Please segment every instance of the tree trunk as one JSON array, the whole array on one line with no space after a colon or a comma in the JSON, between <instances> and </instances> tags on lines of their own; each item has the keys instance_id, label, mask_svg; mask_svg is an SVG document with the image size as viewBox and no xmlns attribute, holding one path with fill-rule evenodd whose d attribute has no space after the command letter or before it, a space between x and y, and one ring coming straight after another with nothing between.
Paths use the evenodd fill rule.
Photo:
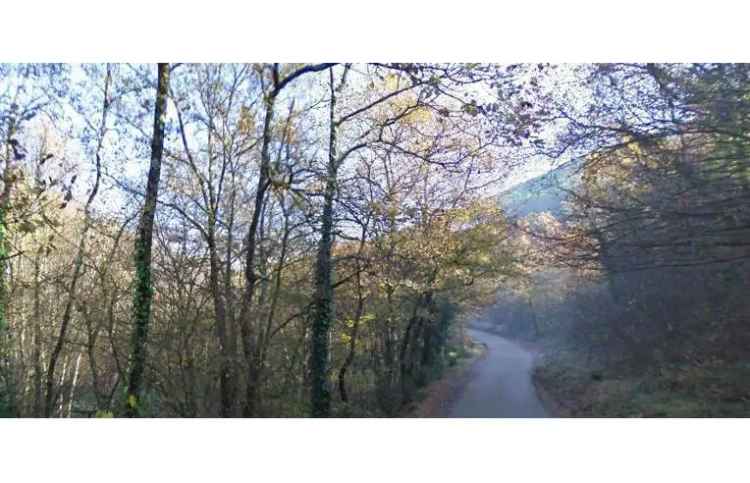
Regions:
<instances>
[{"instance_id":1,"label":"tree trunk","mask_svg":"<svg viewBox=\"0 0 750 483\"><path fill-rule=\"evenodd\" d=\"M242 341L243 351L248 369L246 380L246 395L243 410L243 417L253 417L255 413L255 401L257 397L257 387L258 378L254 371L256 360L257 335L253 329L250 312L257 282L257 276L255 272L255 256L258 226L265 201L265 194L269 184L270 157L269 152L272 134L271 129L274 113L275 95L271 94L266 101L266 111L264 123L263 142L261 153L261 163L256 193L254 210L246 240L246 255L244 276L245 284L240 313L240 329Z\"/></svg>"},{"instance_id":2,"label":"tree trunk","mask_svg":"<svg viewBox=\"0 0 750 483\"><path fill-rule=\"evenodd\" d=\"M208 241L210 264L210 282L214 307L216 333L219 344L220 358L220 397L221 401L220 412L221 417L233 417L235 393L233 381L233 373L232 362L233 356L227 333L227 321L225 300L219 283L220 271L220 264L216 244L215 229L216 221L215 216L212 212L209 217L208 234Z\"/></svg>"},{"instance_id":3,"label":"tree trunk","mask_svg":"<svg viewBox=\"0 0 750 483\"><path fill-rule=\"evenodd\" d=\"M67 412L67 417L70 418L71 416L76 387L77 385L79 373L80 363L82 355L82 352L79 352L76 361L75 366L74 373L69 394Z\"/></svg>"},{"instance_id":4,"label":"tree trunk","mask_svg":"<svg viewBox=\"0 0 750 483\"><path fill-rule=\"evenodd\" d=\"M94 186L86 202L84 209L84 226L81 234L73 264L73 274L68 289L68 296L61 320L60 330L54 347L51 353L46 378L46 393L45 416L50 418L56 398L54 380L56 365L63 348L68 327L72 317L72 311L75 301L77 284L81 276L86 245L86 239L88 232L93 224L90 211L91 205L98 192L101 175L101 160L100 156L104 135L106 131L106 122L109 105L109 88L111 77L108 65L105 79L103 109L100 127L98 144L95 155L96 169L96 176Z\"/></svg>"},{"instance_id":5,"label":"tree trunk","mask_svg":"<svg viewBox=\"0 0 750 483\"><path fill-rule=\"evenodd\" d=\"M410 398L410 385L411 381L410 372L410 368L408 362L408 351L410 340L412 336L412 332L417 321L416 313L418 309L415 307L414 315L410 318L405 331L399 351L399 370L401 390L401 395L402 403L406 403Z\"/></svg>"},{"instance_id":6,"label":"tree trunk","mask_svg":"<svg viewBox=\"0 0 750 483\"><path fill-rule=\"evenodd\" d=\"M42 384L43 370L41 356L42 352L41 313L41 296L40 292L41 287L40 276L39 253L37 253L34 262L34 306L33 310L34 316L34 345L32 358L34 366L34 409L33 413L35 417L43 417L43 388Z\"/></svg>"},{"instance_id":7,"label":"tree trunk","mask_svg":"<svg viewBox=\"0 0 750 483\"><path fill-rule=\"evenodd\" d=\"M358 253L358 257L356 267L357 304L353 321L352 331L350 337L349 351L346 358L339 371L338 380L339 391L342 402L349 402L348 393L346 387L346 374L355 357L356 342L358 337L360 321L364 310L364 298L362 288L360 258L363 252L366 236L367 227L363 226Z\"/></svg>"},{"instance_id":8,"label":"tree trunk","mask_svg":"<svg viewBox=\"0 0 750 483\"><path fill-rule=\"evenodd\" d=\"M156 97L150 163L145 200L135 245L135 263L136 271L133 307L134 327L132 342L131 366L128 382L126 405L126 416L137 417L141 412L140 399L146 360L146 347L151 311L153 292L151 276L151 249L153 234L153 229L160 176L163 148L170 71L169 64L161 63L158 66L158 83Z\"/></svg>"},{"instance_id":9,"label":"tree trunk","mask_svg":"<svg viewBox=\"0 0 750 483\"><path fill-rule=\"evenodd\" d=\"M11 415L15 413L15 395L14 378L11 360L11 347L9 321L7 316L9 303L7 290L6 271L8 256L8 229L7 218L10 207L10 199L13 182L12 173L15 163L16 154L13 148L15 129L15 122L13 117L8 118L7 138L5 140L5 168L3 174L3 191L0 195L0 415Z\"/></svg>"},{"instance_id":10,"label":"tree trunk","mask_svg":"<svg viewBox=\"0 0 750 483\"><path fill-rule=\"evenodd\" d=\"M326 63L304 66L282 80L279 76L278 64L274 64L272 68L273 85L272 89L265 98L265 105L266 109L262 140L260 169L256 191L254 209L245 244L246 252L245 269L244 273L245 283L239 321L244 355L248 366L252 368L256 356L257 342L257 334L254 329L250 314L257 282L257 276L255 272L256 256L257 234L260 217L264 207L266 192L270 184L270 147L272 140L272 124L275 112L275 104L278 94L293 80L309 73L322 71L334 65ZM257 384L258 379L255 374L248 374L246 388L247 394L242 416L249 417L254 416L251 399L257 397L257 388L249 386Z\"/></svg>"},{"instance_id":11,"label":"tree trunk","mask_svg":"<svg viewBox=\"0 0 750 483\"><path fill-rule=\"evenodd\" d=\"M65 396L63 392L59 393L61 394L57 394L53 404L57 405L57 417L63 417L63 409L65 400ZM63 387L67 373L68 367L68 355L66 354L63 358L62 371L57 384L58 386ZM59 404L57 403L59 398ZM55 414L52 411L51 414Z\"/></svg>"},{"instance_id":12,"label":"tree trunk","mask_svg":"<svg viewBox=\"0 0 750 483\"><path fill-rule=\"evenodd\" d=\"M311 346L310 362L311 378L311 416L316 417L329 417L331 398L328 378L329 350L329 332L334 316L332 277L333 213L333 204L336 191L338 163L335 114L336 100L333 69L330 69L330 117L329 152L320 239L318 247L314 281L314 296L312 301Z\"/></svg>"},{"instance_id":13,"label":"tree trunk","mask_svg":"<svg viewBox=\"0 0 750 483\"><path fill-rule=\"evenodd\" d=\"M348 393L346 387L346 376L349 368L354 360L355 352L363 306L363 301L360 295L358 302L357 311L353 323L352 331L350 337L349 351L346 358L339 371L338 378L338 384L341 401L345 403L349 401Z\"/></svg>"}]
</instances>

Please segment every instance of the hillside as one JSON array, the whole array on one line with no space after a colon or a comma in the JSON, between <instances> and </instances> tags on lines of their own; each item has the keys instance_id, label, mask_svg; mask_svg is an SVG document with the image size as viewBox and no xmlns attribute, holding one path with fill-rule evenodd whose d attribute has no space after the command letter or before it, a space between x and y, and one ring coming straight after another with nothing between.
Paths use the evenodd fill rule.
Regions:
<instances>
[{"instance_id":1,"label":"hillside","mask_svg":"<svg viewBox=\"0 0 750 483\"><path fill-rule=\"evenodd\" d=\"M564 215L564 207L563 202L567 195L565 191L573 188L580 177L581 160L577 159L565 163L542 175L531 179L515 186L501 193L499 199L501 205L511 217L523 217L533 213L548 212L556 216Z\"/></svg>"}]
</instances>

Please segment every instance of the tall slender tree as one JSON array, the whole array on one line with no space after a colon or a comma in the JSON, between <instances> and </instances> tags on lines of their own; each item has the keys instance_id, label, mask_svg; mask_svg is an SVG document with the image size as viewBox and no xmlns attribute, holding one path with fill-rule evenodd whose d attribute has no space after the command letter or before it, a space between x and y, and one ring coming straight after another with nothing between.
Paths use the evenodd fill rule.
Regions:
<instances>
[{"instance_id":1,"label":"tall slender tree","mask_svg":"<svg viewBox=\"0 0 750 483\"><path fill-rule=\"evenodd\" d=\"M256 370L258 358L258 335L253 325L251 309L258 278L256 271L256 253L259 224L270 185L272 131L277 99L284 89L294 80L307 74L324 71L336 64L322 63L303 66L281 79L279 65L274 63L271 67L272 84L270 90L264 97L265 114L262 134L260 167L255 196L255 202L247 235L245 240L246 254L244 274L245 284L240 311L240 324L243 350L248 366L246 385L246 395L243 411L245 417L255 416L257 403L258 375Z\"/></svg>"},{"instance_id":2,"label":"tall slender tree","mask_svg":"<svg viewBox=\"0 0 750 483\"><path fill-rule=\"evenodd\" d=\"M135 245L135 268L136 272L133 305L134 326L132 340L132 348L126 404L126 416L135 417L141 413L140 399L146 360L146 347L153 294L151 275L151 257L154 221L157 201L164 144L167 101L169 94L169 84L170 68L168 63L159 63L151 151L151 156L146 193Z\"/></svg>"},{"instance_id":3,"label":"tall slender tree","mask_svg":"<svg viewBox=\"0 0 750 483\"><path fill-rule=\"evenodd\" d=\"M76 288L82 273L86 248L87 235L93 224L92 215L92 204L96 197L99 190L101 178L101 153L107 129L107 116L110 104L111 67L108 63L106 67L101 121L98 132L98 140L95 155L95 176L94 185L87 199L84 209L84 225L80 237L73 265L73 271L68 290L68 298L63 313L59 333L48 364L46 381L45 417L51 417L57 398L57 393L54 385L56 365L63 348L67 331L71 320L73 307L76 300Z\"/></svg>"},{"instance_id":4,"label":"tall slender tree","mask_svg":"<svg viewBox=\"0 0 750 483\"><path fill-rule=\"evenodd\" d=\"M329 330L334 318L331 256L333 241L333 209L337 180L337 173L339 162L337 151L337 125L335 116L336 108L336 89L333 69L330 69L329 142L327 171L321 227L321 236L319 240L314 280L315 286L315 293L312 308L312 326L310 359L311 375L311 416L316 417L326 417L330 415L331 396L328 377Z\"/></svg>"}]
</instances>

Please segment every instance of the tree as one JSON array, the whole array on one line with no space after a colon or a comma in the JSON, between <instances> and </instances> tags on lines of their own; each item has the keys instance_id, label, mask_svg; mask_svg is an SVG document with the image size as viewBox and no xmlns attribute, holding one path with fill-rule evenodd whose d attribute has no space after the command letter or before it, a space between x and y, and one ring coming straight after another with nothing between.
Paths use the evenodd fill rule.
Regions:
<instances>
[{"instance_id":1,"label":"tree","mask_svg":"<svg viewBox=\"0 0 750 483\"><path fill-rule=\"evenodd\" d=\"M107 65L104 81L103 94L103 104L101 112L101 120L97 135L98 139L95 151L95 174L94 185L89 194L84 207L84 223L73 263L73 271L67 291L68 297L61 319L59 335L52 351L48 365L46 379L46 388L45 417L51 417L58 397L55 386L55 371L57 362L65 342L66 334L71 320L73 307L76 299L76 289L82 270L88 232L92 226L92 204L98 194L101 177L101 152L107 130L107 120L110 103L110 86L112 79L111 67Z\"/></svg>"},{"instance_id":2,"label":"tree","mask_svg":"<svg viewBox=\"0 0 750 483\"><path fill-rule=\"evenodd\" d=\"M292 81L307 74L324 71L335 64L316 64L303 66L291 72L282 79L278 63L270 66L271 74L271 84L268 92L264 97L265 112L261 142L261 153L260 168L251 220L245 240L246 255L244 273L245 283L240 312L240 324L244 352L248 369L246 385L246 396L243 411L244 417L253 417L256 411L259 376L257 368L259 367L258 336L251 320L251 309L258 279L256 271L256 248L259 224L266 199L266 193L272 183L271 174L271 161L272 125L274 118L277 98Z\"/></svg>"},{"instance_id":3,"label":"tree","mask_svg":"<svg viewBox=\"0 0 750 483\"><path fill-rule=\"evenodd\" d=\"M126 404L126 415L134 417L141 413L141 394L146 361L146 351L153 295L151 269L151 257L154 221L159 188L162 158L164 146L165 129L169 91L170 65L161 62L158 67L150 166L148 176L146 193L134 251L136 273L133 306L133 329L132 348Z\"/></svg>"},{"instance_id":4,"label":"tree","mask_svg":"<svg viewBox=\"0 0 750 483\"><path fill-rule=\"evenodd\" d=\"M236 201L239 182L248 166L247 158L258 143L252 124L252 114L249 108L256 100L245 97L244 90L252 91L256 80L249 65L236 66L187 66L185 83L187 87L175 101L182 149L169 155L179 163L167 176L171 183L167 188L176 199L167 205L198 230L208 246L210 287L212 293L217 338L221 353L220 384L222 417L233 417L236 404L237 385L236 354L237 342L231 277L235 223ZM183 113L183 107L190 110L190 117L196 121L191 124ZM226 240L225 253L221 254L222 231ZM198 146L191 148L188 137L198 141ZM180 165L188 169L186 174L180 170ZM173 78L173 92L177 88Z\"/></svg>"},{"instance_id":5,"label":"tree","mask_svg":"<svg viewBox=\"0 0 750 483\"><path fill-rule=\"evenodd\" d=\"M10 299L8 295L7 270L9 258L20 255L11 253L8 241L13 212L32 214L47 187L42 185L30 196L24 192L18 199L14 199L14 189L22 180L25 174L22 165L27 153L19 139L24 133L24 128L43 115L53 118L59 114L57 98L63 95L67 86L64 67L52 64L27 64L18 66L4 65L0 68L0 75L3 79L3 89L0 93L0 130L3 146L2 153L3 167L2 176L3 188L0 194L0 413L15 413L15 376L10 353L11 341L9 317ZM36 226L27 221L19 226L25 232L32 232ZM40 162L41 165L51 157L44 153Z\"/></svg>"},{"instance_id":6,"label":"tree","mask_svg":"<svg viewBox=\"0 0 750 483\"><path fill-rule=\"evenodd\" d=\"M461 239L492 260L495 255L465 225L505 223L482 208L483 216L467 215L502 163L500 115L493 114L495 67L451 64L388 64L340 65L327 64L175 65L159 67L155 96L152 65L70 66L72 90L64 95L38 75L24 85L28 90L45 88L45 114L25 122L16 139L21 157L11 160L14 179L8 207L6 275L9 339L3 346L14 415L92 416L109 414L174 416L309 415L314 406L320 415L398 415L416 387L438 376L451 353L461 353L456 329L461 312L487 298L485 291L502 277L498 271L475 271ZM148 178L132 160L150 159ZM311 400L324 387L323 405ZM451 223L437 223L442 213L450 213ZM429 248L431 256L424 257L419 244Z\"/></svg>"}]
</instances>

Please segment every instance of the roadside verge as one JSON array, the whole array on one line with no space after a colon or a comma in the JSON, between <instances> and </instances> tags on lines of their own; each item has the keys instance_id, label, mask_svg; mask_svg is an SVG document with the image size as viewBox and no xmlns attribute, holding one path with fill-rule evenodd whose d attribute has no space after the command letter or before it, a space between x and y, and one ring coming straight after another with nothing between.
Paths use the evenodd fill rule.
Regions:
<instances>
[{"instance_id":1,"label":"roadside verge","mask_svg":"<svg viewBox=\"0 0 750 483\"><path fill-rule=\"evenodd\" d=\"M467 350L469 355L458 362L456 366L447 369L441 378L425 386L421 391L421 397L414 407L407 411L404 417L421 418L431 418L448 417L452 405L461 394L467 383L472 379L476 365L487 353L486 345L479 343L473 343Z\"/></svg>"}]
</instances>

